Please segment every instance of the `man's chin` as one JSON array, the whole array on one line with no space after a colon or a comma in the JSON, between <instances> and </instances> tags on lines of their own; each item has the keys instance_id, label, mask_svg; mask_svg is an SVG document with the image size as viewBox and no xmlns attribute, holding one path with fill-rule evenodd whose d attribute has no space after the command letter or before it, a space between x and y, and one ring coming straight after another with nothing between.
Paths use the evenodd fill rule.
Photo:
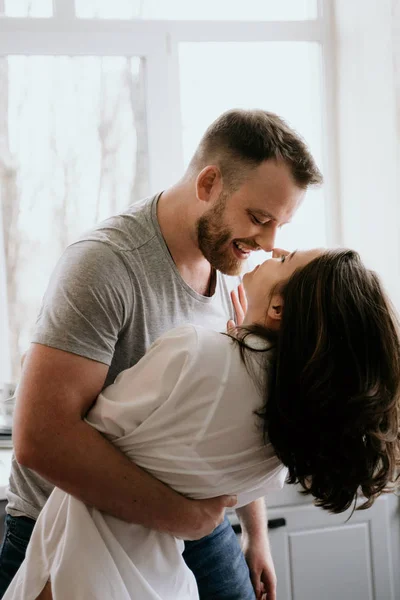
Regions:
<instances>
[{"instance_id":1,"label":"man's chin","mask_svg":"<svg viewBox=\"0 0 400 600\"><path fill-rule=\"evenodd\" d=\"M230 276L240 276L243 271L243 269L242 265L239 265L237 268L233 269L233 268L228 270L227 268L225 271L220 271L224 274Z\"/></svg>"},{"instance_id":2,"label":"man's chin","mask_svg":"<svg viewBox=\"0 0 400 600\"><path fill-rule=\"evenodd\" d=\"M226 275L231 276L239 276L243 272L245 263L247 261L234 261L236 262L230 261L210 261L211 265L218 271Z\"/></svg>"},{"instance_id":3,"label":"man's chin","mask_svg":"<svg viewBox=\"0 0 400 600\"><path fill-rule=\"evenodd\" d=\"M219 252L210 252L208 248L201 248L204 256L214 269L226 275L233 276L238 276L244 271L247 260L238 258L232 254L229 250L223 253Z\"/></svg>"}]
</instances>

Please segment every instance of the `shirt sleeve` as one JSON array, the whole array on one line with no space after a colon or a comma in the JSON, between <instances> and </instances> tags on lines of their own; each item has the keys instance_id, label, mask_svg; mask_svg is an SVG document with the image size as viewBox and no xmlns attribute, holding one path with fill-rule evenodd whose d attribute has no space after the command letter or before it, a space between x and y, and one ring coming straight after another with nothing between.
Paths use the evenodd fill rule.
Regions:
<instances>
[{"instance_id":1,"label":"shirt sleeve","mask_svg":"<svg viewBox=\"0 0 400 600\"><path fill-rule=\"evenodd\" d=\"M132 314L134 299L134 290L126 267L122 259L105 243L93 241L75 243L65 251L54 270L45 294L31 341L83 356L110 365L118 337L125 324L127 315Z\"/></svg>"},{"instance_id":2,"label":"shirt sleeve","mask_svg":"<svg viewBox=\"0 0 400 600\"><path fill-rule=\"evenodd\" d=\"M191 366L196 359L198 344L197 332L194 326L186 325L171 330L156 340L139 362L132 367L120 373L113 384L104 389L87 415L86 421L112 441L120 439L134 431L155 411L167 400L183 375Z\"/></svg>"}]
</instances>

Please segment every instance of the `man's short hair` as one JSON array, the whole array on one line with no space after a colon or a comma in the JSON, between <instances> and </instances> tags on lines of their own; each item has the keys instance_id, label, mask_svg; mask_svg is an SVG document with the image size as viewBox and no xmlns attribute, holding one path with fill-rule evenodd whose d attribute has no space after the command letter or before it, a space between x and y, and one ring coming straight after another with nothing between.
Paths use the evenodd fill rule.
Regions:
<instances>
[{"instance_id":1,"label":"man's short hair","mask_svg":"<svg viewBox=\"0 0 400 600\"><path fill-rule=\"evenodd\" d=\"M231 190L239 187L250 170L267 160L283 161L289 168L296 184L302 189L322 183L323 178L303 138L295 131L280 117L273 113L262 110L253 110L233 109L224 113L209 126L202 138L188 168L188 173L192 174L199 171L208 165L215 164L220 168L224 182Z\"/></svg>"}]
</instances>

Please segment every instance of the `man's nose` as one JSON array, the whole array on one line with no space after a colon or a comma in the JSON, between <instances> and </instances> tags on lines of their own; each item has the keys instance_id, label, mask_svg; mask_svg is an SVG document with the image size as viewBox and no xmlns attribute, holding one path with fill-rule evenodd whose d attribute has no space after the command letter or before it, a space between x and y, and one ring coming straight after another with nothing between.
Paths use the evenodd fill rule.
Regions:
<instances>
[{"instance_id":1,"label":"man's nose","mask_svg":"<svg viewBox=\"0 0 400 600\"><path fill-rule=\"evenodd\" d=\"M266 252L270 252L274 249L275 245L275 240L278 227L276 223L272 222L265 226L262 232L257 236L256 241L260 248Z\"/></svg>"}]
</instances>

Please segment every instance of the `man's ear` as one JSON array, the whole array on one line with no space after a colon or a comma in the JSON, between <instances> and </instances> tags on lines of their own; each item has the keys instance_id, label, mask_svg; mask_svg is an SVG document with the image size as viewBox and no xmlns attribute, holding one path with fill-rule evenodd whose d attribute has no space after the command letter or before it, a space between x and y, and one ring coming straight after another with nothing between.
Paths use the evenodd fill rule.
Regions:
<instances>
[{"instance_id":1,"label":"man's ear","mask_svg":"<svg viewBox=\"0 0 400 600\"><path fill-rule=\"evenodd\" d=\"M222 182L221 173L218 167L213 165L209 165L204 167L197 177L196 182L196 195L199 200L207 202L219 194L222 188Z\"/></svg>"},{"instance_id":2,"label":"man's ear","mask_svg":"<svg viewBox=\"0 0 400 600\"><path fill-rule=\"evenodd\" d=\"M283 297L279 294L274 294L272 297L268 308L266 320L266 326L271 329L275 330L279 329L281 323L283 312Z\"/></svg>"}]
</instances>

